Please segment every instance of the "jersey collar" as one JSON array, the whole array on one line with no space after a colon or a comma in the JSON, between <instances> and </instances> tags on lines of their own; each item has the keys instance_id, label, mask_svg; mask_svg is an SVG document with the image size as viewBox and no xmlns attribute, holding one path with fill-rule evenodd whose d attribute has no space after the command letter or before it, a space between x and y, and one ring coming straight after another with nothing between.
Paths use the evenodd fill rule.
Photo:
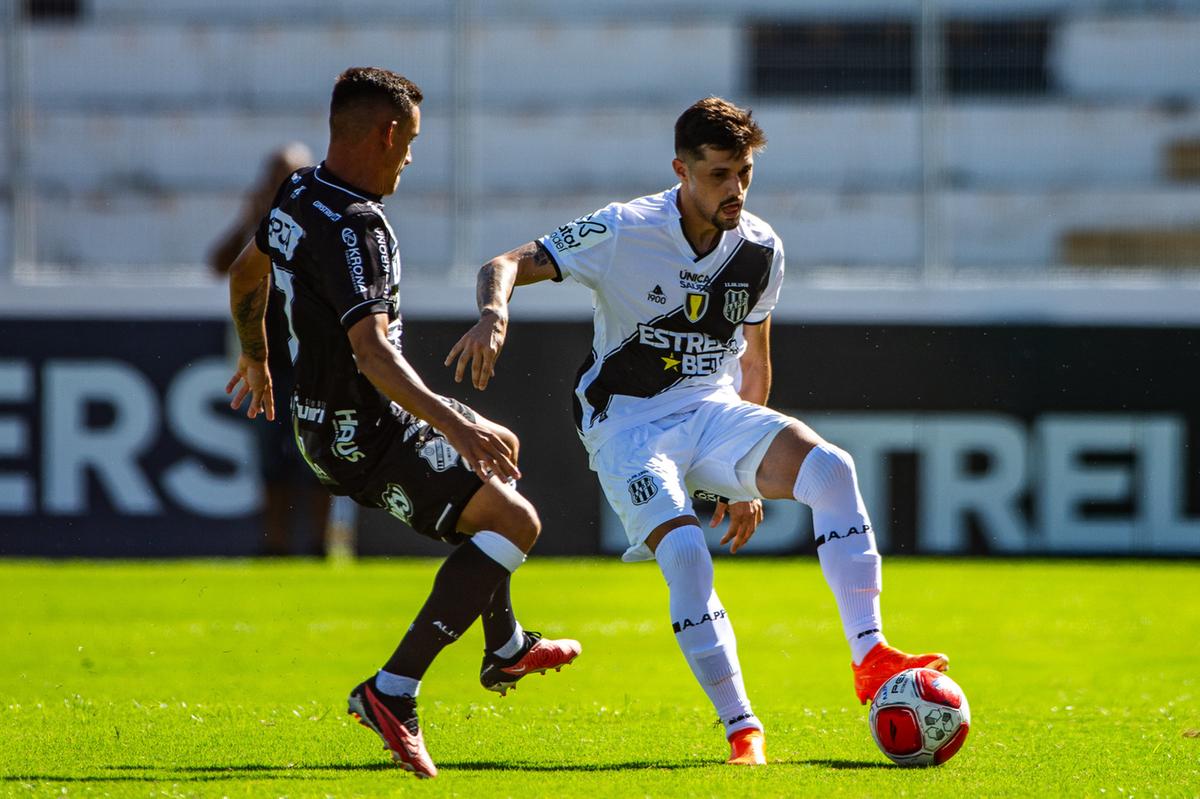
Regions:
<instances>
[{"instance_id":1,"label":"jersey collar","mask_svg":"<svg viewBox=\"0 0 1200 799\"><path fill-rule=\"evenodd\" d=\"M325 162L321 162L314 170L314 175L317 180L361 199L382 205L382 196L374 194L353 185L336 176L325 164Z\"/></svg>"},{"instance_id":2,"label":"jersey collar","mask_svg":"<svg viewBox=\"0 0 1200 799\"><path fill-rule=\"evenodd\" d=\"M703 255L698 255L684 233L682 225L682 217L678 204L678 196L682 184L677 184L665 192L666 211L669 222L667 226L671 236L681 253L695 264L708 259L721 250L726 240L727 231L722 231L715 246L708 252Z\"/></svg>"}]
</instances>

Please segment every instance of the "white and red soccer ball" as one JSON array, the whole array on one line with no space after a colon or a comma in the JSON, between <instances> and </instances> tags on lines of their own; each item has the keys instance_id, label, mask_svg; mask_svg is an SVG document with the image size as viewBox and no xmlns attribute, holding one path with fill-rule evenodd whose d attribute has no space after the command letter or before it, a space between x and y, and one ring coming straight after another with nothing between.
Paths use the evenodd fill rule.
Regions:
<instances>
[{"instance_id":1,"label":"white and red soccer ball","mask_svg":"<svg viewBox=\"0 0 1200 799\"><path fill-rule=\"evenodd\" d=\"M869 720L872 736L882 752L899 765L910 766L940 765L955 755L965 742L970 727L970 711L968 702L961 688L946 675L931 669L916 668L903 671L888 679L877 691L871 705Z\"/></svg>"}]
</instances>

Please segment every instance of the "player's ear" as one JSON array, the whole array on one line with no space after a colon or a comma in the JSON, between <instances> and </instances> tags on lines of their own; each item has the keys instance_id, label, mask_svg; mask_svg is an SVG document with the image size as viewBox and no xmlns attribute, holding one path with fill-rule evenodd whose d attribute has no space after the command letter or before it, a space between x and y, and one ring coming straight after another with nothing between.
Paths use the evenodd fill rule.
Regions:
<instances>
[{"instance_id":1,"label":"player's ear","mask_svg":"<svg viewBox=\"0 0 1200 799\"><path fill-rule=\"evenodd\" d=\"M399 135L399 121L393 118L385 118L381 127L381 131L385 148L390 150L396 143Z\"/></svg>"},{"instance_id":2,"label":"player's ear","mask_svg":"<svg viewBox=\"0 0 1200 799\"><path fill-rule=\"evenodd\" d=\"M674 172L681 183L686 182L688 175L687 166L684 161L677 157L672 162L672 167Z\"/></svg>"}]
</instances>

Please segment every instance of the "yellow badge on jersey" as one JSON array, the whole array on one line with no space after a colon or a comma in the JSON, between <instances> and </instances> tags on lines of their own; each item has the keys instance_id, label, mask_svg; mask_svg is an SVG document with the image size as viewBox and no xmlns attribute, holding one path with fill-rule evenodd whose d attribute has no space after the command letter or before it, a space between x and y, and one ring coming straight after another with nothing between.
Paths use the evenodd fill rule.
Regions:
<instances>
[{"instance_id":1,"label":"yellow badge on jersey","mask_svg":"<svg viewBox=\"0 0 1200 799\"><path fill-rule=\"evenodd\" d=\"M696 323L702 318L707 308L709 298L707 293L701 292L688 292L686 296L684 309L686 317L689 322Z\"/></svg>"}]
</instances>

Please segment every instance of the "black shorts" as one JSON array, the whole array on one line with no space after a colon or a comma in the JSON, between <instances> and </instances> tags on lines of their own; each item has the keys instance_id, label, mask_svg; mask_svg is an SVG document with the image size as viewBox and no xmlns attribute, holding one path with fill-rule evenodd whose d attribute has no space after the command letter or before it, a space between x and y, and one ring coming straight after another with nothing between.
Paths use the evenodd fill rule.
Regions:
<instances>
[{"instance_id":1,"label":"black shorts","mask_svg":"<svg viewBox=\"0 0 1200 799\"><path fill-rule=\"evenodd\" d=\"M379 451L376 464L361 489L350 495L358 504L385 509L422 535L455 544L463 542L467 537L457 531L457 523L463 510L483 483L466 464L442 433L408 413L403 411L395 420L390 441ZM477 416L469 407L453 399L442 400L472 422Z\"/></svg>"}]
</instances>

